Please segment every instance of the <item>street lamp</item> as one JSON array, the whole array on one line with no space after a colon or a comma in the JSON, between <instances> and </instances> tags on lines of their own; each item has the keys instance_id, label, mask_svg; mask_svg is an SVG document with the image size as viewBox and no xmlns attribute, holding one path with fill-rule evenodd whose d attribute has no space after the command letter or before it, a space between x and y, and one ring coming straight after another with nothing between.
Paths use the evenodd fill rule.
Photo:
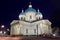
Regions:
<instances>
[{"instance_id":1,"label":"street lamp","mask_svg":"<svg viewBox=\"0 0 60 40\"><path fill-rule=\"evenodd\" d=\"M9 31L9 29L6 30Z\"/></svg>"},{"instance_id":2,"label":"street lamp","mask_svg":"<svg viewBox=\"0 0 60 40\"><path fill-rule=\"evenodd\" d=\"M4 28L6 26L2 25L1 28Z\"/></svg>"},{"instance_id":3,"label":"street lamp","mask_svg":"<svg viewBox=\"0 0 60 40\"><path fill-rule=\"evenodd\" d=\"M0 31L0 34L2 34L2 31Z\"/></svg>"},{"instance_id":4,"label":"street lamp","mask_svg":"<svg viewBox=\"0 0 60 40\"><path fill-rule=\"evenodd\" d=\"M6 34L6 31L4 31L4 34Z\"/></svg>"}]
</instances>

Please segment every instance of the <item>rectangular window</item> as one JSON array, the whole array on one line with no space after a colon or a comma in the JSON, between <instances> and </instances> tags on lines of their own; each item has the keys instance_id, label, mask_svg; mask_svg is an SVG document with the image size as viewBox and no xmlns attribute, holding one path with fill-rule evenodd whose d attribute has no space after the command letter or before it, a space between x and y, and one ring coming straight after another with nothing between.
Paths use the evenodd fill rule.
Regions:
<instances>
[{"instance_id":1,"label":"rectangular window","mask_svg":"<svg viewBox=\"0 0 60 40\"><path fill-rule=\"evenodd\" d=\"M25 18L24 16L24 20L25 22Z\"/></svg>"},{"instance_id":2,"label":"rectangular window","mask_svg":"<svg viewBox=\"0 0 60 40\"><path fill-rule=\"evenodd\" d=\"M26 33L28 33L28 29L26 29Z\"/></svg>"},{"instance_id":3,"label":"rectangular window","mask_svg":"<svg viewBox=\"0 0 60 40\"><path fill-rule=\"evenodd\" d=\"M34 33L36 33L36 29L34 29Z\"/></svg>"}]
</instances>

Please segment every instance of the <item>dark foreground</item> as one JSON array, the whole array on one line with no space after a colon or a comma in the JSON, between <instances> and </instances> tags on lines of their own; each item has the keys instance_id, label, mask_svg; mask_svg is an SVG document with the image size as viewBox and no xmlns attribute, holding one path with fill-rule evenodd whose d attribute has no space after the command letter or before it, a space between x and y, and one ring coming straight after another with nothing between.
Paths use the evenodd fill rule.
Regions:
<instances>
[{"instance_id":1,"label":"dark foreground","mask_svg":"<svg viewBox=\"0 0 60 40\"><path fill-rule=\"evenodd\" d=\"M35 36L22 36L10 37L12 36L5 37L1 36L3 37L0 36L0 40L60 40L60 37L47 37Z\"/></svg>"}]
</instances>

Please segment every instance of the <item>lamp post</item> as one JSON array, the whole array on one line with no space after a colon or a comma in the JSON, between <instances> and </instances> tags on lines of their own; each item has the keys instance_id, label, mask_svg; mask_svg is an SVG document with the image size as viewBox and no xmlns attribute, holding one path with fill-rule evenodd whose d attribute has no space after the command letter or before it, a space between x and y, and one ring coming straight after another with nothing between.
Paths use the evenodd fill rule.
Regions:
<instances>
[{"instance_id":1,"label":"lamp post","mask_svg":"<svg viewBox=\"0 0 60 40\"><path fill-rule=\"evenodd\" d=\"M2 25L1 28L4 28L6 26Z\"/></svg>"}]
</instances>

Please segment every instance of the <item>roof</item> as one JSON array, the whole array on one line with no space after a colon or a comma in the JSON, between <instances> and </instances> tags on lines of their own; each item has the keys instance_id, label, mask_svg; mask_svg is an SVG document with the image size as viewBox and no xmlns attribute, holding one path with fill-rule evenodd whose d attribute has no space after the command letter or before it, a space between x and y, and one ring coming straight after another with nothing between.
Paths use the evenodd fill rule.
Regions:
<instances>
[{"instance_id":1,"label":"roof","mask_svg":"<svg viewBox=\"0 0 60 40\"><path fill-rule=\"evenodd\" d=\"M36 12L36 9L32 8L32 5L29 5L29 8L26 9L24 13L24 10L22 10L22 12L18 15L25 15L25 13L29 12L33 12L37 14L41 14L41 12L39 12L39 8Z\"/></svg>"},{"instance_id":2,"label":"roof","mask_svg":"<svg viewBox=\"0 0 60 40\"><path fill-rule=\"evenodd\" d=\"M11 25L19 22L19 20L13 20L11 23Z\"/></svg>"},{"instance_id":3,"label":"roof","mask_svg":"<svg viewBox=\"0 0 60 40\"><path fill-rule=\"evenodd\" d=\"M29 8L24 11L26 12L35 12L37 11L33 8Z\"/></svg>"}]
</instances>

